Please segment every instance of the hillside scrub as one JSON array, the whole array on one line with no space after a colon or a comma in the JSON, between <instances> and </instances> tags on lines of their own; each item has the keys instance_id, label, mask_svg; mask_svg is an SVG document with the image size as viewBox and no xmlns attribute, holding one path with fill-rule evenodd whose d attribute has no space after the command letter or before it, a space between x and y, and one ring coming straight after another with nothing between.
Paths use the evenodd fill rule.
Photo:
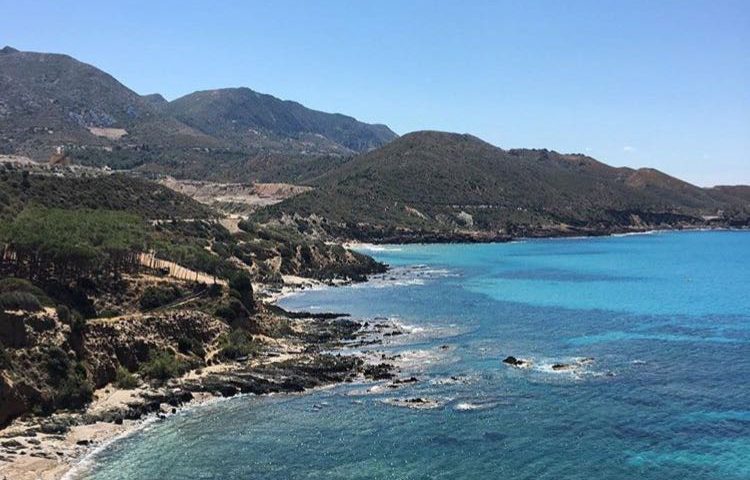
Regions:
<instances>
[{"instance_id":1,"label":"hillside scrub","mask_svg":"<svg viewBox=\"0 0 750 480\"><path fill-rule=\"evenodd\" d=\"M149 361L140 366L140 372L144 377L159 381L164 381L182 374L189 370L189 365L185 362L177 358L172 352L166 351L162 351L152 356Z\"/></svg>"},{"instance_id":2,"label":"hillside scrub","mask_svg":"<svg viewBox=\"0 0 750 480\"><path fill-rule=\"evenodd\" d=\"M23 310L31 312L35 312L41 310L42 306L37 297L30 293L26 292L5 292L0 294L0 311L9 310Z\"/></svg>"},{"instance_id":3,"label":"hillside scrub","mask_svg":"<svg viewBox=\"0 0 750 480\"><path fill-rule=\"evenodd\" d=\"M235 293L237 297L248 310L252 312L255 308L253 293L253 289L250 276L245 272L239 272L232 277L229 282L230 294Z\"/></svg>"},{"instance_id":4,"label":"hillside scrub","mask_svg":"<svg viewBox=\"0 0 750 480\"><path fill-rule=\"evenodd\" d=\"M245 329L234 329L229 334L225 334L219 341L220 354L223 358L235 360L257 354L259 350L259 344L253 340L252 336Z\"/></svg>"},{"instance_id":5,"label":"hillside scrub","mask_svg":"<svg viewBox=\"0 0 750 480\"><path fill-rule=\"evenodd\" d=\"M120 366L116 372L116 377L114 383L119 388L128 390L133 389L137 387L139 383L137 377L124 367Z\"/></svg>"},{"instance_id":6,"label":"hillside scrub","mask_svg":"<svg viewBox=\"0 0 750 480\"><path fill-rule=\"evenodd\" d=\"M186 196L182 195L156 183L124 174L103 175L92 177L60 177L30 173L10 165L0 165L0 219L10 219L29 206L65 209L98 209L128 212L148 219L199 218L209 218L215 215L209 208Z\"/></svg>"},{"instance_id":7,"label":"hillside scrub","mask_svg":"<svg viewBox=\"0 0 750 480\"><path fill-rule=\"evenodd\" d=\"M184 295L181 289L175 285L160 285L156 286L148 286L144 291L139 300L139 305L142 310L148 310L164 306L176 300Z\"/></svg>"}]
</instances>

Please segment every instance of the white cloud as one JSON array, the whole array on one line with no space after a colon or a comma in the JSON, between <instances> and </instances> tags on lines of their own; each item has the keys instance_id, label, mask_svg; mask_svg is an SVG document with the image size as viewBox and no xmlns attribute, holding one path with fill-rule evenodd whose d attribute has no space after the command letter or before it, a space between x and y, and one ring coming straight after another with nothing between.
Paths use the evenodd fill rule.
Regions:
<instances>
[{"instance_id":1,"label":"white cloud","mask_svg":"<svg viewBox=\"0 0 750 480\"><path fill-rule=\"evenodd\" d=\"M636 148L632 146L624 146L623 149L624 153L625 152L631 153L636 151Z\"/></svg>"}]
</instances>

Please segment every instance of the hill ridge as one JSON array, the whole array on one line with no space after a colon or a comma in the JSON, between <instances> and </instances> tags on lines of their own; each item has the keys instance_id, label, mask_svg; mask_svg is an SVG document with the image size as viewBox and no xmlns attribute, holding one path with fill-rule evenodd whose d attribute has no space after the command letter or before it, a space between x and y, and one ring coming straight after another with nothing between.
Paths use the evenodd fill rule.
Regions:
<instances>
[{"instance_id":1,"label":"hill ridge","mask_svg":"<svg viewBox=\"0 0 750 480\"><path fill-rule=\"evenodd\" d=\"M188 178L204 178L208 175L215 180L276 180L325 170L329 157L345 157L381 146L397 136L387 127L380 124L369 125L343 114L331 114L309 109L296 101L287 101L243 87L239 89L218 89L213 92L251 92L262 100L256 104L244 102L251 110L230 112L242 118L261 120L257 128L253 128L253 122L231 128L233 118L220 124L221 128L211 128L216 110L211 104L207 112L199 105L191 105L190 100L202 94L192 93L168 103L160 94L140 95L103 70L63 53L26 52L5 46L0 56L0 154L19 155L45 161L62 146L73 161L87 165L127 169L137 168L152 173L165 173ZM275 127L268 114L279 121Z\"/></svg>"},{"instance_id":2,"label":"hill ridge","mask_svg":"<svg viewBox=\"0 0 750 480\"><path fill-rule=\"evenodd\" d=\"M298 223L301 228L340 238L371 241L492 240L523 236L585 235L663 228L686 228L705 226L705 217L720 219L730 225L746 222L750 203L730 190L703 189L656 170L613 167L585 155L560 153L544 149L520 149L504 150L472 135L432 131L408 133L379 149L356 157L311 181L314 190L272 206L257 214L260 221Z\"/></svg>"}]
</instances>

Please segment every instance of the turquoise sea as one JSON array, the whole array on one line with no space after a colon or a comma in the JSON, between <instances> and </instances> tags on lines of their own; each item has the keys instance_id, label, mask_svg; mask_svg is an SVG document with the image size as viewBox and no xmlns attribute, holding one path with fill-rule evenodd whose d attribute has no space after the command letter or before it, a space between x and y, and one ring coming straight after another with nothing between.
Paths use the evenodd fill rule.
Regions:
<instances>
[{"instance_id":1,"label":"turquoise sea","mask_svg":"<svg viewBox=\"0 0 750 480\"><path fill-rule=\"evenodd\" d=\"M363 320L385 317L412 333L392 338L382 349L401 356L403 376L416 376L420 382L394 390L374 384L344 385L303 395L235 398L183 412L145 428L97 453L84 477L99 479L594 479L750 479L750 232L691 232L580 239L538 240L504 244L383 246L365 251L392 266L392 271L366 284L304 292L284 299L280 304L290 309L349 312ZM388 403L390 399L415 397L435 399L438 408L418 410ZM595 360L571 371L554 371L553 363L572 363L586 356ZM532 368L520 369L500 363L509 354L532 361Z\"/></svg>"}]
</instances>

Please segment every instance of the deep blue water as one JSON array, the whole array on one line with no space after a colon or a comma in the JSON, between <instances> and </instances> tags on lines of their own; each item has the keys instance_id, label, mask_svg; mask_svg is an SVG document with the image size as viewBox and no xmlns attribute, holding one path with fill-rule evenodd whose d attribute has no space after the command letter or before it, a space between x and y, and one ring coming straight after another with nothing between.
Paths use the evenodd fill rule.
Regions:
<instances>
[{"instance_id":1,"label":"deep blue water","mask_svg":"<svg viewBox=\"0 0 750 480\"><path fill-rule=\"evenodd\" d=\"M347 311L360 318L388 317L410 328L412 335L395 337L387 349L406 358L403 375L415 374L421 382L401 389L372 389L373 384L341 386L304 395L232 399L178 414L118 442L96 456L92 477L98 479L526 479L750 479L750 232L694 232L589 239L545 240L489 245L399 246L367 251L393 266L392 273L365 285L305 292L282 301L285 308ZM416 396L438 400L442 406L431 410L416 410L389 404L383 400ZM573 372L552 372L551 364L592 356L595 361ZM500 363L508 354L534 361L531 369L516 369Z\"/></svg>"}]
</instances>

